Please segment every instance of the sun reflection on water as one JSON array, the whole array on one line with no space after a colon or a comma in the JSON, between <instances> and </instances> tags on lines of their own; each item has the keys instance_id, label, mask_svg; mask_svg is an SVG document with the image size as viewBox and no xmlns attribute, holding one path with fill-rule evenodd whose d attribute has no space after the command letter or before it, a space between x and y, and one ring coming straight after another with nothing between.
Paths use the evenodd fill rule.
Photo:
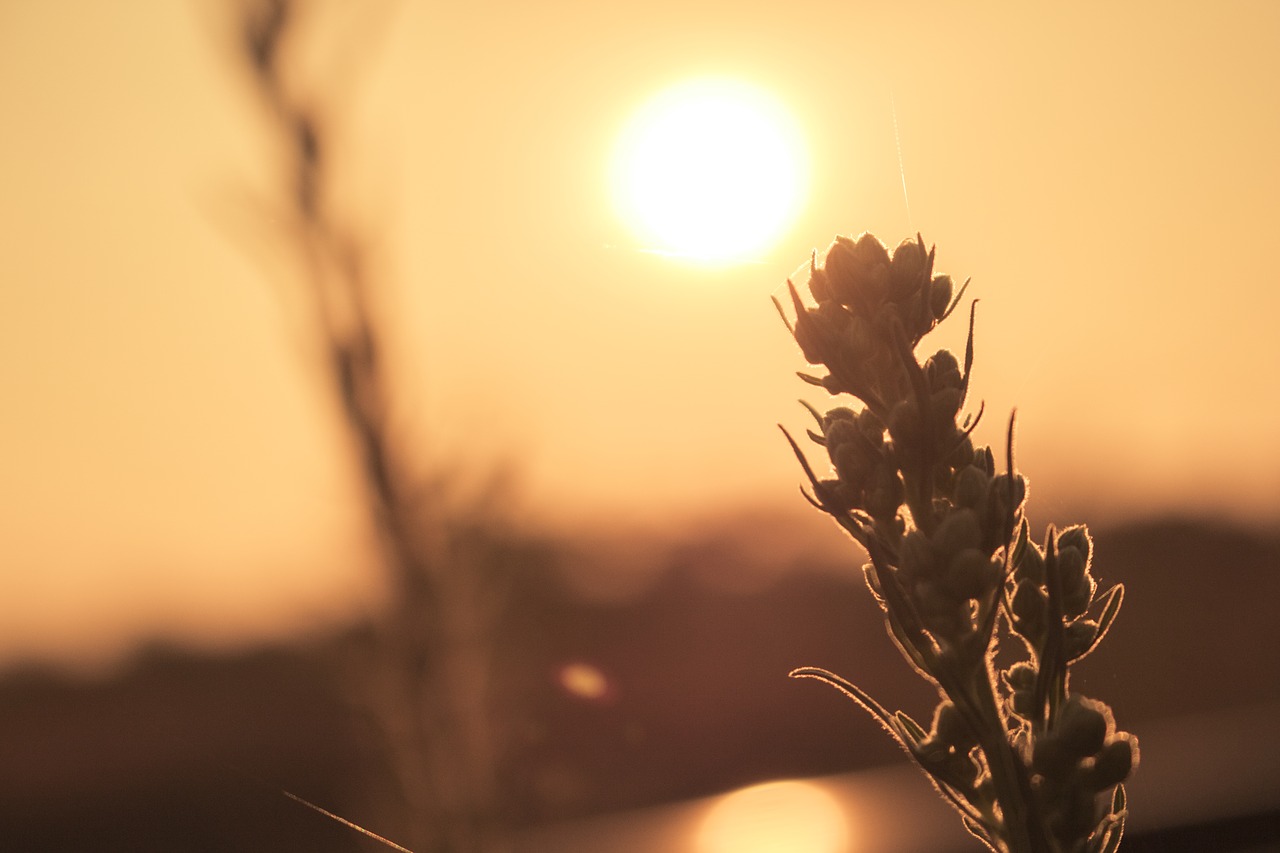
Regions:
<instances>
[{"instance_id":1,"label":"sun reflection on water","mask_svg":"<svg viewBox=\"0 0 1280 853\"><path fill-rule=\"evenodd\" d=\"M716 801L706 813L697 832L694 853L854 853L847 813L833 795L817 784L792 780L766 783L735 791Z\"/></svg>"}]
</instances>

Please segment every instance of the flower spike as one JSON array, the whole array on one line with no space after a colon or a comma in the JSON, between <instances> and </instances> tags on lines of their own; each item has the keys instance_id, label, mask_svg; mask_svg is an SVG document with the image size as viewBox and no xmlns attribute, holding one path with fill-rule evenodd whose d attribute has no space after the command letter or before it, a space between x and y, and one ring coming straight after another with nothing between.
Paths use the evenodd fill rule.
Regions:
<instances>
[{"instance_id":1,"label":"flower spike","mask_svg":"<svg viewBox=\"0 0 1280 853\"><path fill-rule=\"evenodd\" d=\"M805 404L818 426L807 435L825 449L835 473L821 477L788 431L782 430L813 492L801 487L805 499L835 520L869 557L862 574L885 619L889 635L911 666L937 688L940 700L928 731L903 711L890 713L859 687L826 670L802 666L791 677L819 679L844 693L871 714L912 757L978 840L997 853L1115 853L1128 811L1123 785L1138 761L1137 739L1116 729L1109 708L1070 689L1070 666L1094 650L1118 614L1125 590L1118 585L1099 595L1091 572L1093 541L1083 526L1048 530L1043 548L1031 540L1024 512L1028 483L1015 467L1016 409L1004 433L1004 470L998 473L993 449L972 443L986 406L964 415L972 378L977 300L971 302L963 366L945 349L920 362L914 352L923 337L954 312L970 287L968 278L954 295L951 277L935 273L936 250L917 233L893 250L866 233L835 239L822 258L811 254L809 290L818 305L806 306L793 282L786 281L796 321L776 306L810 364L826 367L825 377L798 374L805 382L853 400L824 414ZM994 651L1004 639L1017 639L1027 655L1002 672L995 670Z\"/></svg>"}]
</instances>

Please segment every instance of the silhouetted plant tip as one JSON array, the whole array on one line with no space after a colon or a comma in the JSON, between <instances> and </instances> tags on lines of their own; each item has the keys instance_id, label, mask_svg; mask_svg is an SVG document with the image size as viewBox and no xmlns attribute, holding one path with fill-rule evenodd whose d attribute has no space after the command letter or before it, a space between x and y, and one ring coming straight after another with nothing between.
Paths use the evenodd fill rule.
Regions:
<instances>
[{"instance_id":1,"label":"silhouetted plant tip","mask_svg":"<svg viewBox=\"0 0 1280 853\"><path fill-rule=\"evenodd\" d=\"M808 288L817 305L807 305L792 281L787 281L794 321L775 298L774 302L807 361L825 375L799 374L805 382L862 403L825 412L803 403L818 424L806 434L827 453L832 473L819 477L797 440L782 429L808 480L807 501L831 516L869 555L862 574L885 618L888 635L916 671L936 686L940 699L928 729L902 711L890 711L845 678L816 667L797 668L790 675L828 682L870 713L919 765L976 838L998 853L1110 853L1120 845L1127 809L1123 784L1138 762L1137 738L1117 730L1109 707L1069 689L1070 667L1095 649L1118 614L1124 591L1119 584L1100 594L1092 572L1093 542L1084 525L1047 529L1042 546L1033 541L1023 512L1028 482L1014 466L1014 416L1005 435L1005 471L997 472L994 451L971 440L984 407L966 415L973 364L976 302L972 304L963 365L945 348L920 361L914 352L926 334L955 311L967 288L934 271L935 253L917 233L892 251L866 232L857 238L838 236L821 260L811 255ZM1017 639L1026 657L997 672L994 654L1002 638Z\"/></svg>"}]
</instances>

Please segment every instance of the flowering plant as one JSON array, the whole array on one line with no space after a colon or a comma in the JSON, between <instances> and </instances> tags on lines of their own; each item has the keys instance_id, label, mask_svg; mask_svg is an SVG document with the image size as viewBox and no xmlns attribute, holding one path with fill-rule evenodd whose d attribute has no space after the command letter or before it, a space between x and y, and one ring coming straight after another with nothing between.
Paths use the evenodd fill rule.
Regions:
<instances>
[{"instance_id":1,"label":"flowering plant","mask_svg":"<svg viewBox=\"0 0 1280 853\"><path fill-rule=\"evenodd\" d=\"M805 403L818 425L807 434L827 451L834 475L818 477L793 437L783 429L810 482L809 502L832 517L867 553L864 577L884 614L889 635L910 664L938 689L939 701L928 730L902 711L890 712L850 681L823 669L805 666L790 674L831 683L872 714L911 756L958 812L968 831L998 853L1112 853L1120 844L1127 810L1123 784L1138 761L1137 738L1116 730L1109 707L1069 689L1070 667L1097 647L1120 609L1124 587L1117 585L1100 594L1091 573L1092 539L1084 526L1048 530L1042 546L1033 541L1023 511L1028 481L1014 469L1012 416L1007 431L1005 471L997 473L993 451L970 438L983 412L964 416L974 356L974 302L963 365L945 348L918 362L915 352L923 337L957 308L968 282L956 292L951 277L933 272L935 253L917 234L890 252L875 236L837 237L819 266L816 252L810 262L808 288L817 306L808 306L788 280L795 321L774 301L808 362L825 368L826 376L799 376L833 395L850 395L862 406L834 408L824 414ZM994 659L1001 637L1019 640L1024 658L1001 670Z\"/></svg>"}]
</instances>

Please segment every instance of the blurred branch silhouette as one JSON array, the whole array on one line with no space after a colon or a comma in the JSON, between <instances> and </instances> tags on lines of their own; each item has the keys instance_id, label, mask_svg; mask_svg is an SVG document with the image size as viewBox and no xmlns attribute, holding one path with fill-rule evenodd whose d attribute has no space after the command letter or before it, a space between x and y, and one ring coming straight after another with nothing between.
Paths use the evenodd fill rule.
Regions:
<instances>
[{"instance_id":1,"label":"blurred branch silhouette","mask_svg":"<svg viewBox=\"0 0 1280 853\"><path fill-rule=\"evenodd\" d=\"M489 509L496 495L482 494L460 508L448 474L423 472L421 438L408 435L394 416L395 393L384 347L386 315L369 263L369 232L341 216L331 193L336 173L332 140L338 112L308 90L289 54L301 37L300 20L318 8L285 0L242 0L238 7L239 58L268 109L273 134L283 145L285 232L302 265L307 301L326 372L358 456L392 598L378 630L372 667L362 667L367 682L358 690L379 724L404 811L396 825L377 829L419 853L485 851L496 833L499 814L495 767L499 751L490 684L495 630L505 578L520 546Z\"/></svg>"}]
</instances>

